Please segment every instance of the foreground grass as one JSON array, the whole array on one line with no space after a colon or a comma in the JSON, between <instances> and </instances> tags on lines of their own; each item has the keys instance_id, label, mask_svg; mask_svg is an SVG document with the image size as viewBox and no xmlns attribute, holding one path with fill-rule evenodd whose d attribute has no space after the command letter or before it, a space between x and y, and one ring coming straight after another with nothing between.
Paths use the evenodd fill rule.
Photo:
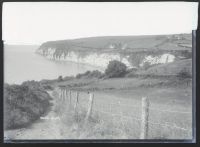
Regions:
<instances>
[{"instance_id":1,"label":"foreground grass","mask_svg":"<svg viewBox=\"0 0 200 147\"><path fill-rule=\"evenodd\" d=\"M116 79L111 79L103 80L91 79L87 80L83 79L59 82L55 85L65 85L73 91L72 97L75 101L76 91L80 92L79 104L77 114L72 106L71 109L66 101L64 106L60 107L63 102L59 100L57 108L60 109L60 115L64 113L62 120L65 125L61 131L67 138L76 139L138 139L140 134L140 125L141 121L139 120L141 116L141 98L146 95L150 100L150 114L149 121L154 123L149 123L149 132L148 139L191 139L192 135L191 133L192 125L192 96L191 79L182 79L144 78L118 78ZM93 107L92 115L86 124L84 120L87 110L87 105L88 91L93 92L95 96ZM181 128L187 129L185 130L179 128Z\"/></svg>"},{"instance_id":2,"label":"foreground grass","mask_svg":"<svg viewBox=\"0 0 200 147\"><path fill-rule=\"evenodd\" d=\"M140 134L141 114L141 98L146 95L150 101L149 127L148 134L148 139L191 139L192 135L191 133L192 123L192 96L191 83L183 80L174 79L152 78L118 78L114 79L76 79L70 80L70 79L60 82L56 81L50 85L56 87L51 94L54 99L54 106L51 112L51 116L61 118L57 121L51 120L44 120L44 124L41 122L34 125L35 127L24 130L20 137L26 139L27 135L32 139L41 137L46 139L50 138L65 139L139 139ZM67 86L67 90L71 90L72 98L71 105L70 105L68 95L65 100L59 98L59 85L63 85ZM88 120L84 120L88 109L88 98L89 96L88 92L94 93L94 101L91 115ZM76 95L78 90L79 92L79 100L75 110ZM185 128L186 130L178 129L180 128Z\"/></svg>"}]
</instances>

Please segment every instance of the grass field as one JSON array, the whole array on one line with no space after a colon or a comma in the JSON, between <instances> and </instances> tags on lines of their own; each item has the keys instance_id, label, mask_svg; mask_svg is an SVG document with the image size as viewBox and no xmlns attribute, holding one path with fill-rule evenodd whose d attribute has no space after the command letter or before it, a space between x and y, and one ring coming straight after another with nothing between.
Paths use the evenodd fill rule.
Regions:
<instances>
[{"instance_id":1,"label":"grass field","mask_svg":"<svg viewBox=\"0 0 200 147\"><path fill-rule=\"evenodd\" d=\"M84 79L61 82L57 83L59 85L65 85L72 90L72 99L75 104L76 96L76 91L79 91L79 99L78 108L79 112L76 116L78 115L79 121L76 122L71 114L70 114L72 122L71 125L77 125L75 130L80 132L73 137L82 138L117 139L121 138L138 139L140 134L141 114L141 97L148 97L150 101L149 126L148 139L192 139L192 98L191 79L186 82L182 79L173 78L120 78L105 80L82 80ZM83 119L86 113L88 105L88 91L94 93L94 100L91 119L83 128ZM71 119L65 117L64 121L67 122Z\"/></svg>"},{"instance_id":2,"label":"grass field","mask_svg":"<svg viewBox=\"0 0 200 147\"><path fill-rule=\"evenodd\" d=\"M54 90L50 94L53 99L53 105L51 110L45 117L60 118L55 120L39 120L29 127L16 130L12 130L6 131L6 135L8 138L21 139L139 139L141 130L141 101L142 97L146 97L150 100L149 115L148 139L192 139L192 95L191 80L181 79L170 77L165 78L128 78L98 79L75 79L51 83L54 87ZM92 112L88 120L85 119L89 104L89 92L94 93L94 98ZM67 86L67 90L68 92L65 100L62 100L59 95L60 92L59 85L63 85ZM76 109L75 106L77 96L77 92L80 92ZM69 102L69 90L71 91L71 106Z\"/></svg>"}]
</instances>

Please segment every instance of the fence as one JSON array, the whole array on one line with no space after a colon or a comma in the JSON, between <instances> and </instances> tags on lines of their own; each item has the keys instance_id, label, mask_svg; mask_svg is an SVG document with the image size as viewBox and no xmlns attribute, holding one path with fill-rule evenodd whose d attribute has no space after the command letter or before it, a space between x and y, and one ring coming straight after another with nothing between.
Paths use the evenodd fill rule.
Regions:
<instances>
[{"instance_id":1,"label":"fence","mask_svg":"<svg viewBox=\"0 0 200 147\"><path fill-rule=\"evenodd\" d=\"M174 118L180 115L182 119L183 119L187 118L184 116L188 115L192 115L192 113L190 112L185 111L169 110L159 109L151 107L151 103L147 97L143 97L141 100L141 104L133 105L132 106L129 102L127 103L122 103L122 100L117 100L117 99L112 102L111 102L95 98L95 97L94 93L90 92L85 93L87 92L72 91L68 89L64 86L60 86L59 98L63 101L68 101L69 105L70 108L74 107L74 111L77 115L77 111L78 107L83 107L87 110L86 113L84 121L84 125L88 123L89 118L95 113L101 113L101 114L109 116L110 118L117 117L124 123L125 120L133 121L137 121L140 125L139 134L140 132L140 139L146 139L150 138L149 135L150 129L150 125L154 125L156 128L159 127L166 128L164 129L170 130L170 129L176 132L182 132L179 134L181 134L185 137L191 137L192 135L192 128L189 124L187 128L176 124L178 121L176 123L157 121L156 116L160 113L162 113L161 116L168 115L166 114L172 115L176 115ZM130 111L134 109L135 110L133 114L128 115L122 112L126 110ZM153 118L154 119L150 119L151 115L152 112ZM179 120L180 123L183 120Z\"/></svg>"}]
</instances>

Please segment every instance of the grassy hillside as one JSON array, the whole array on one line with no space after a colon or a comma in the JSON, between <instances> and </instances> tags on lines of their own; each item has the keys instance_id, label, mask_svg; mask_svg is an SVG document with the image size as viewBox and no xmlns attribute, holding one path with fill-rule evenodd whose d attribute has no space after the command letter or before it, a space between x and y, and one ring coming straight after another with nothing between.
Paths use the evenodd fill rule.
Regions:
<instances>
[{"instance_id":1,"label":"grassy hillside","mask_svg":"<svg viewBox=\"0 0 200 147\"><path fill-rule=\"evenodd\" d=\"M77 54L78 58L84 58L92 53L102 54L103 53L110 53L115 55L116 52L121 58L126 58L130 64L134 67L140 68L140 65L147 56L159 57L165 54L171 54L175 56L175 60L179 60L192 58L192 34L179 34L177 35L157 35L135 36L112 36L94 37L75 39L67 40L49 41L42 44L38 49L39 53L45 56L49 55L49 49L54 49L53 52L53 57L60 58L64 54L65 58L68 54L70 57L70 52L73 51Z\"/></svg>"},{"instance_id":2,"label":"grassy hillside","mask_svg":"<svg viewBox=\"0 0 200 147\"><path fill-rule=\"evenodd\" d=\"M174 63L169 63L157 65L149 68L146 70L141 70L136 72L135 74L140 75L144 75L161 76L178 76L183 72L188 73L188 76L191 77L192 75L192 59L184 59L186 60L181 60L173 62Z\"/></svg>"},{"instance_id":3,"label":"grassy hillside","mask_svg":"<svg viewBox=\"0 0 200 147\"><path fill-rule=\"evenodd\" d=\"M190 49L191 47L191 40L192 42L191 34L181 34L177 35L156 35L136 36L112 36L94 37L75 39L71 40L67 40L49 41L44 43L39 47L45 49L49 47L54 48L61 50L77 50L82 51L82 50L86 51L90 50L103 51L123 50L128 51L143 51L146 49L151 50L151 49L172 50L181 50Z\"/></svg>"},{"instance_id":4,"label":"grassy hillside","mask_svg":"<svg viewBox=\"0 0 200 147\"><path fill-rule=\"evenodd\" d=\"M148 138L155 139L167 139L176 138L180 139L191 138L192 118L192 95L192 82L191 78L177 78L177 76L164 76L158 77L136 77L128 78L126 77L118 78L100 79L88 77L67 79L62 81L52 81L52 85L57 86L66 86L67 90L72 90L72 103L74 104L77 97L77 90L79 93L78 108L75 114L69 107L64 107L69 104L67 95L67 101L63 108L60 107L61 104L57 106L61 113L64 111L67 113L73 112L62 119L64 124L69 124L64 126L65 129L61 129L63 134L67 134L71 129L70 136L75 138L80 135L78 138L111 138L119 138L125 135L125 138L138 138L140 133L140 126L141 122L136 120L141 118L141 98L145 96L150 100L150 109L149 122L156 122L154 123L149 123L149 133ZM94 103L92 109L92 116L84 127L83 123L87 108L88 96L88 92L94 93ZM176 66L180 66L180 68L190 63L190 59L183 62L174 63ZM166 64L166 68L169 67L172 71L176 72L176 69L170 64ZM160 70L160 75L166 71L162 71L164 67L159 65L158 70ZM183 130L179 128L173 128L177 126L187 130ZM168 124L172 126L166 126L163 124ZM64 103L66 102L59 101L59 103ZM71 128L76 128L75 131ZM150 67L148 70L152 70Z\"/></svg>"}]
</instances>

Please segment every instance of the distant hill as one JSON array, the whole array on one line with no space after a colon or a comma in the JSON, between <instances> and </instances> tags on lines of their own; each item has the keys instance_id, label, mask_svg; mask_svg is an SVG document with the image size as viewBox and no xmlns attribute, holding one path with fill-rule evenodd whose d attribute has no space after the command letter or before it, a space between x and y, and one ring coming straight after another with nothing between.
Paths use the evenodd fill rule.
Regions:
<instances>
[{"instance_id":1,"label":"distant hill","mask_svg":"<svg viewBox=\"0 0 200 147\"><path fill-rule=\"evenodd\" d=\"M162 76L172 76L172 75L176 76L180 74L182 72L187 72L191 77L192 75L192 59L184 59L186 60L181 60L173 62L174 63L169 63L157 65L149 68L150 69L139 71L136 73L139 75L145 75Z\"/></svg>"},{"instance_id":2,"label":"distant hill","mask_svg":"<svg viewBox=\"0 0 200 147\"><path fill-rule=\"evenodd\" d=\"M97 66L105 68L111 60L116 60L120 61L124 63L129 67L134 67L138 68L142 67L145 63L156 64L172 62L180 60L188 59L192 59L192 34L176 34L174 35L156 35L134 36L107 36L95 37L83 38L67 40L61 40L44 42L38 49L36 52L37 53L42 55L49 59L56 60L69 61Z\"/></svg>"},{"instance_id":3,"label":"distant hill","mask_svg":"<svg viewBox=\"0 0 200 147\"><path fill-rule=\"evenodd\" d=\"M88 51L86 50L107 51L114 51L119 50L130 51L141 51L146 49L151 50L155 49L164 50L181 50L190 49L192 40L191 34L180 34L176 35L156 35L136 36L112 36L94 37L75 39L67 40L49 41L44 43L39 47L45 49L50 48L48 47L55 48L61 50L76 50L83 51L81 50Z\"/></svg>"}]
</instances>

